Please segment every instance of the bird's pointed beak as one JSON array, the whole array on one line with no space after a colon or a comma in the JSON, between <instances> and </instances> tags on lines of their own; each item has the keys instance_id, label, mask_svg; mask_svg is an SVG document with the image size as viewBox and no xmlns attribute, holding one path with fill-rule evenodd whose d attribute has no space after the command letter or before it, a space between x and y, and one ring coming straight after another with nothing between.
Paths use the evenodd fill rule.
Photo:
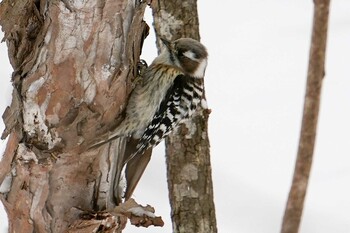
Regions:
<instances>
[{"instance_id":1,"label":"bird's pointed beak","mask_svg":"<svg viewBox=\"0 0 350 233\"><path fill-rule=\"evenodd\" d=\"M160 37L160 38L163 43L167 48L170 52L171 49L171 42L162 37Z\"/></svg>"}]
</instances>

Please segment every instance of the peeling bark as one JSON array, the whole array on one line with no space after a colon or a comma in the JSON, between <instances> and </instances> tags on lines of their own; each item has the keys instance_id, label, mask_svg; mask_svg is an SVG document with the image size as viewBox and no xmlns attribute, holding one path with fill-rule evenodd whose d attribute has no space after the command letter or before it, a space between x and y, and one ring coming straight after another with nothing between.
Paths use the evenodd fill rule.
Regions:
<instances>
[{"instance_id":1,"label":"peeling bark","mask_svg":"<svg viewBox=\"0 0 350 233\"><path fill-rule=\"evenodd\" d=\"M325 73L325 65L326 49L328 22L329 8L330 0L314 0L314 10L313 29L311 43L307 81L303 115L298 152L293 179L283 220L281 233L297 233L299 229L310 173L312 162L316 135L322 83Z\"/></svg>"},{"instance_id":2,"label":"peeling bark","mask_svg":"<svg viewBox=\"0 0 350 233\"><path fill-rule=\"evenodd\" d=\"M81 218L75 221L69 228L67 232L69 233L74 232L87 232L91 233L96 232L113 232L119 228L125 226L125 215L130 219L131 224L139 226L147 227L151 225L158 226L163 226L164 224L161 218L154 215L155 209L149 205L145 206L142 206L136 203L132 198L128 200L115 208L111 212L102 211L97 213L93 212L83 212L80 214Z\"/></svg>"},{"instance_id":3,"label":"peeling bark","mask_svg":"<svg viewBox=\"0 0 350 233\"><path fill-rule=\"evenodd\" d=\"M208 119L210 110L206 108L206 104L202 103L203 107L197 111L197 115L187 122L181 125L176 132L171 134L166 140L167 167L167 171L169 191L169 196L172 210L171 214L173 226L173 232L185 233L190 232L201 232L212 233L217 232L215 209L213 199L213 187L212 183L208 131ZM157 37L157 43L160 52L160 45L159 36L170 40L174 40L183 37L188 37L199 40L199 25L197 11L197 4L195 0L189 0L181 1L175 0L169 1L161 0L152 2L151 6L153 10L154 24Z\"/></svg>"},{"instance_id":4,"label":"peeling bark","mask_svg":"<svg viewBox=\"0 0 350 233\"><path fill-rule=\"evenodd\" d=\"M4 32L11 64L14 70L12 78L14 88L12 104L6 110L3 116L6 127L1 138L10 137L4 157L0 164L0 181L8 180L8 190L0 195L9 218L9 232L65 232L72 223L80 218L80 210L97 211L113 209L120 201L120 195L117 191L125 147L125 139L119 139L94 150L86 151L87 142L118 125L122 119L122 114L132 87L132 82L137 74L137 65L141 51L142 44L148 29L143 17L146 4L129 0L113 1L109 0L69 1L23 0L19 1L3 0L0 6L0 23ZM123 226L115 228L115 232L120 232Z\"/></svg>"}]
</instances>

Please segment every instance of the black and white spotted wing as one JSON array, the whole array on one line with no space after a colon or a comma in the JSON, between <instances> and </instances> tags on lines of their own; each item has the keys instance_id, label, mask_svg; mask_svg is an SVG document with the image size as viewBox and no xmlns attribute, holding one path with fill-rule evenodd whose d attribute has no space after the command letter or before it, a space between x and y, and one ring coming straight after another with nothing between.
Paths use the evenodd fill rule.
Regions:
<instances>
[{"instance_id":1,"label":"black and white spotted wing","mask_svg":"<svg viewBox=\"0 0 350 233\"><path fill-rule=\"evenodd\" d=\"M183 120L190 117L196 109L202 98L203 92L203 79L198 79L183 75L178 75L175 79L173 84L167 92L166 97L161 104L153 119L146 129L137 146L137 152L134 154L142 154L147 148L155 146L178 126L179 123Z\"/></svg>"}]
</instances>

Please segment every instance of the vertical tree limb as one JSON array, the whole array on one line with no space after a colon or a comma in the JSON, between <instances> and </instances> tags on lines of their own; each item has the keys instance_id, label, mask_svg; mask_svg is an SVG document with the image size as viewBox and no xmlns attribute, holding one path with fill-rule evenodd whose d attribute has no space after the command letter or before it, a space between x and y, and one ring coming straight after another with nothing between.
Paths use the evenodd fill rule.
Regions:
<instances>
[{"instance_id":1,"label":"vertical tree limb","mask_svg":"<svg viewBox=\"0 0 350 233\"><path fill-rule=\"evenodd\" d=\"M208 119L210 110L201 108L196 116L181 126L166 139L166 156L169 197L172 209L171 214L173 226L173 232L177 233L200 232L212 233L217 232L215 209L213 199L213 187L212 183L208 131ZM196 0L186 0L182 1L178 0L161 0L157 1L152 1L151 7L152 7L159 52L161 43L158 37L163 37L169 40L173 40L184 37L188 37L199 40L199 26Z\"/></svg>"},{"instance_id":2,"label":"vertical tree limb","mask_svg":"<svg viewBox=\"0 0 350 233\"><path fill-rule=\"evenodd\" d=\"M325 60L328 22L329 8L330 0L314 0L314 11L313 28L310 52L306 91L299 145L293 180L283 220L281 233L297 233L299 229L308 182L312 163L315 140L320 102L320 98L322 83L325 73Z\"/></svg>"}]
</instances>

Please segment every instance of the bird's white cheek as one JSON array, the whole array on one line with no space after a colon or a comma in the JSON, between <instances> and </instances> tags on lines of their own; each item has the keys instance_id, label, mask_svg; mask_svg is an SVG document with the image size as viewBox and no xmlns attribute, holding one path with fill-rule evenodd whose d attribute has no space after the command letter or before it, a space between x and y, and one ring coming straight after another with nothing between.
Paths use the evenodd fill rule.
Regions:
<instances>
[{"instance_id":1,"label":"bird's white cheek","mask_svg":"<svg viewBox=\"0 0 350 233\"><path fill-rule=\"evenodd\" d=\"M203 78L204 76L207 64L207 59L203 59L205 60L201 61L193 76L197 78Z\"/></svg>"},{"instance_id":2,"label":"bird's white cheek","mask_svg":"<svg viewBox=\"0 0 350 233\"><path fill-rule=\"evenodd\" d=\"M186 52L182 54L185 56L194 61L198 61L198 60L193 52L189 50L190 51L186 51Z\"/></svg>"}]
</instances>

